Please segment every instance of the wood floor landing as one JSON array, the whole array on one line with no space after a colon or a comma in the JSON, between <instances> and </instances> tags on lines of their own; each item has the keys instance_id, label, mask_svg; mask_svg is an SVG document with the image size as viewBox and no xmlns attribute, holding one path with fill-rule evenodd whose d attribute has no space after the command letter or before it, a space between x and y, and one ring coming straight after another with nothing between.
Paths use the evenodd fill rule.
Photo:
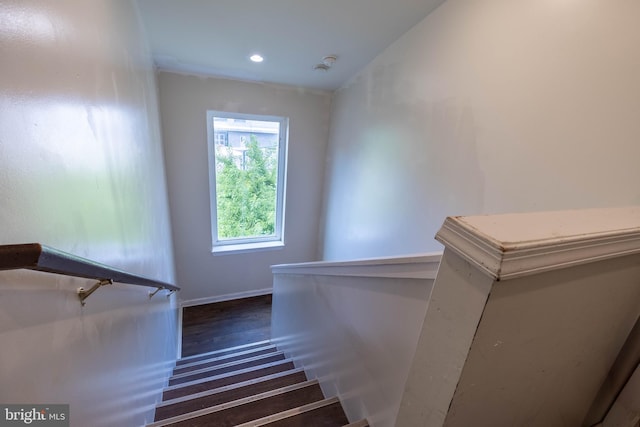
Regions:
<instances>
[{"instance_id":1,"label":"wood floor landing","mask_svg":"<svg viewBox=\"0 0 640 427\"><path fill-rule=\"evenodd\" d=\"M270 339L271 335L271 295L253 297L190 307L184 307L182 315L182 358L198 354Z\"/></svg>"}]
</instances>

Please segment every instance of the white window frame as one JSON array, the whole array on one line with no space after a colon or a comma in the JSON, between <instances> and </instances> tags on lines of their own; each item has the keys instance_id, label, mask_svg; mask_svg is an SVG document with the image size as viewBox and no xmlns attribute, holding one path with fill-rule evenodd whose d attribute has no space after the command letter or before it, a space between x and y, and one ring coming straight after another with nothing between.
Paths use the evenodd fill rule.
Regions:
<instances>
[{"instance_id":1,"label":"white window frame","mask_svg":"<svg viewBox=\"0 0 640 427\"><path fill-rule=\"evenodd\" d=\"M284 238L285 211L288 139L289 118L285 117L227 112L207 110L207 129L210 199L211 228L212 238L212 254L234 253L283 248L285 243ZM231 239L220 239L218 235L217 223L216 174L214 123L214 117L247 120L254 120L279 122L278 166L276 204L276 219L274 236L254 237Z\"/></svg>"}]
</instances>

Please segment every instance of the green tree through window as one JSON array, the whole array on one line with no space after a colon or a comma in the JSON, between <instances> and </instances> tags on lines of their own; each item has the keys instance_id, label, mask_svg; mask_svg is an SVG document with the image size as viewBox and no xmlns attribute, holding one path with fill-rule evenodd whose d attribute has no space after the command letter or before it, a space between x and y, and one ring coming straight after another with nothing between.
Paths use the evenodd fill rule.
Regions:
<instances>
[{"instance_id":1,"label":"green tree through window","mask_svg":"<svg viewBox=\"0 0 640 427\"><path fill-rule=\"evenodd\" d=\"M226 239L266 236L274 235L276 218L277 180L277 148L260 148L257 137L251 133L249 142L240 155L236 155L233 150L225 146L216 146L216 187L218 239Z\"/></svg>"}]
</instances>

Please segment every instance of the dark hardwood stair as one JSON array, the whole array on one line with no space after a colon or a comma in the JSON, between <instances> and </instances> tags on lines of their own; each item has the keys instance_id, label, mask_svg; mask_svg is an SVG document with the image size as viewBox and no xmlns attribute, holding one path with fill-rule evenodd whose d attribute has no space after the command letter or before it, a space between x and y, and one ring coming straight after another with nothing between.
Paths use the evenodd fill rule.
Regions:
<instances>
[{"instance_id":1,"label":"dark hardwood stair","mask_svg":"<svg viewBox=\"0 0 640 427\"><path fill-rule=\"evenodd\" d=\"M252 357L275 353L278 350L272 345L241 351L235 354L218 356L205 359L192 361L188 363L183 362L181 365L177 365L174 371L174 374L179 374L201 369L222 365Z\"/></svg>"},{"instance_id":2,"label":"dark hardwood stair","mask_svg":"<svg viewBox=\"0 0 640 427\"><path fill-rule=\"evenodd\" d=\"M258 366L264 365L273 362L281 361L285 359L283 352L276 352L268 354L236 361L216 366L205 368L184 373L175 374L169 382L170 386L182 384L200 379L214 376Z\"/></svg>"},{"instance_id":3,"label":"dark hardwood stair","mask_svg":"<svg viewBox=\"0 0 640 427\"><path fill-rule=\"evenodd\" d=\"M268 340L259 342L243 345L227 349L218 350L181 358L176 363L177 367L199 361L216 358L241 354L242 352L249 351L270 346L273 347Z\"/></svg>"},{"instance_id":4,"label":"dark hardwood stair","mask_svg":"<svg viewBox=\"0 0 640 427\"><path fill-rule=\"evenodd\" d=\"M350 424L337 398L325 398L317 380L308 380L303 370L295 367L293 361L287 358L270 343L260 342L183 358L178 361L173 375L163 393L163 400L156 408L155 421L147 427L159 427L163 426L182 427L272 426L277 427L365 427L369 425L364 419Z\"/></svg>"}]
</instances>

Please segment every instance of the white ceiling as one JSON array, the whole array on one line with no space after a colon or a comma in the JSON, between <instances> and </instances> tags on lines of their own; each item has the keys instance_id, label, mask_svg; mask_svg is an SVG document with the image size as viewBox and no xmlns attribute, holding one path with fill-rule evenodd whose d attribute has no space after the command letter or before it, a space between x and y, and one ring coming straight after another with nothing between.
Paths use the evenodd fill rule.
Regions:
<instances>
[{"instance_id":1,"label":"white ceiling","mask_svg":"<svg viewBox=\"0 0 640 427\"><path fill-rule=\"evenodd\" d=\"M445 0L178 0L136 0L147 32L155 62L159 69L293 85L308 88L333 90L338 88L359 71L384 49L421 20ZM313 70L313 66L332 53L339 58L332 69L327 72ZM265 57L264 63L256 64L249 61L247 57L256 52Z\"/></svg>"}]
</instances>

